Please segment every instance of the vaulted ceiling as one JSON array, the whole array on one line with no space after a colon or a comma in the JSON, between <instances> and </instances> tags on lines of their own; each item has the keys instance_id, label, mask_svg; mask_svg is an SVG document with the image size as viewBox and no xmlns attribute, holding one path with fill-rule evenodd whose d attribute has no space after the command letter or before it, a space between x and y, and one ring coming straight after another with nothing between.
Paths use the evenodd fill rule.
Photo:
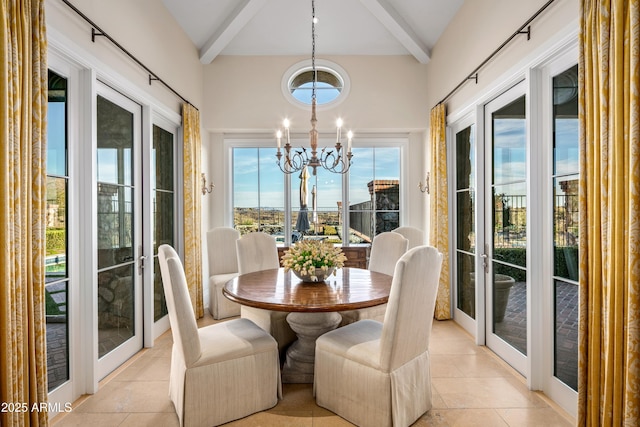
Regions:
<instances>
[{"instance_id":1,"label":"vaulted ceiling","mask_svg":"<svg viewBox=\"0 0 640 427\"><path fill-rule=\"evenodd\" d=\"M315 5L318 22L316 26L316 55L320 57L324 55L412 55L421 63L426 63L430 60L431 50L443 31L462 4L464 0L316 0ZM210 64L219 55L311 55L311 0L161 0L199 50L201 63Z\"/></svg>"}]
</instances>

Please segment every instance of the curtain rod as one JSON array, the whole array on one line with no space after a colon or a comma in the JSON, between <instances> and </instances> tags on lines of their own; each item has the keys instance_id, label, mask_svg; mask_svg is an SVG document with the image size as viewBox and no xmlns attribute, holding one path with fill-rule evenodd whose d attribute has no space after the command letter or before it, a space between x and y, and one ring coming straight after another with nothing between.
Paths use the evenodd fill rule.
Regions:
<instances>
[{"instance_id":1,"label":"curtain rod","mask_svg":"<svg viewBox=\"0 0 640 427\"><path fill-rule=\"evenodd\" d=\"M527 36L527 40L530 40L531 34L531 29L529 24L554 2L554 0L550 0L535 13L517 30L495 50L478 66L463 80L450 92L437 104L443 103L448 99L469 80L475 80L477 85L478 80L478 71L485 65L509 43L514 38L519 35L526 34ZM524 30L525 26L528 29Z\"/></svg>"},{"instance_id":2,"label":"curtain rod","mask_svg":"<svg viewBox=\"0 0 640 427\"><path fill-rule=\"evenodd\" d=\"M70 8L92 26L91 36L92 42L95 42L95 36L103 36L119 49L149 74L149 85L151 85L153 81L158 81L184 102L192 106L197 110L199 110L194 105L181 95L153 72L132 54L110 36L97 25L88 17L67 0L61 0Z\"/></svg>"}]
</instances>

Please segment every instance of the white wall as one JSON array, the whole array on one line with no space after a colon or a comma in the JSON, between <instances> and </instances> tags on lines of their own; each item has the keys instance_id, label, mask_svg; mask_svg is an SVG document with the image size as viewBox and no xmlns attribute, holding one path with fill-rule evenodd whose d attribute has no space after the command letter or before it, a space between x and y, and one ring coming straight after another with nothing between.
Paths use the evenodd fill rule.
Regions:
<instances>
[{"instance_id":1,"label":"white wall","mask_svg":"<svg viewBox=\"0 0 640 427\"><path fill-rule=\"evenodd\" d=\"M426 81L426 67L410 56L332 56L318 58L332 61L345 69L351 82L351 92L343 102L329 109L317 111L318 128L321 133L332 134L336 117L343 117L346 126L355 132L354 145L358 144L357 137L373 133L404 134L409 138L408 172L409 186L406 217L407 225L425 227L424 195L414 188L419 180L424 178L423 162L426 127L428 123L429 108L425 101L427 96ZM223 193L225 186L223 141L226 135L251 134L267 138L275 147L275 132L285 116L291 120L293 130L297 132L309 132L310 108L303 109L286 100L281 90L281 81L285 72L293 65L309 57L219 56L204 69L204 103L203 125L210 133L210 145L206 154L212 167L207 173L215 177L219 192L208 201L211 215L209 227L225 225L224 213L229 210L228 195Z\"/></svg>"},{"instance_id":2,"label":"white wall","mask_svg":"<svg viewBox=\"0 0 640 427\"><path fill-rule=\"evenodd\" d=\"M203 68L198 58L198 51L161 3L154 0L71 0L72 4L170 86L198 108L202 109L202 78ZM134 86L177 113L182 102L160 83L154 82L149 86L148 73L124 54L104 37L96 37L95 44L91 40L91 26L60 0L47 0L45 4L45 13L50 44L58 45L62 42L69 50L69 54L76 57L83 63L90 56L104 64L106 68L98 71L116 73L123 78L121 83Z\"/></svg>"}]
</instances>

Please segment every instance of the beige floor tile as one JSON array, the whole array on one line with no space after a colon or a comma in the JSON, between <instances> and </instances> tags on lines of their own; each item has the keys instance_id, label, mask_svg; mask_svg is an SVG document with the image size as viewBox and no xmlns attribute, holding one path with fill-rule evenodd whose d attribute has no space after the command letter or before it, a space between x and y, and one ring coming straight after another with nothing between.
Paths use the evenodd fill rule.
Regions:
<instances>
[{"instance_id":1,"label":"beige floor tile","mask_svg":"<svg viewBox=\"0 0 640 427\"><path fill-rule=\"evenodd\" d=\"M84 427L88 426L95 427L111 427L120 425L126 418L128 414L124 413L82 413L73 411L60 418L56 418L55 427Z\"/></svg>"},{"instance_id":2,"label":"beige floor tile","mask_svg":"<svg viewBox=\"0 0 640 427\"><path fill-rule=\"evenodd\" d=\"M330 412L326 415L316 416L314 412L313 423L313 427L352 427L355 425L348 421Z\"/></svg>"},{"instance_id":3,"label":"beige floor tile","mask_svg":"<svg viewBox=\"0 0 640 427\"><path fill-rule=\"evenodd\" d=\"M279 401L277 405L271 410L279 412L307 410L312 411L320 408L315 404L315 399L313 396L312 388L311 384L283 384L283 393L284 399Z\"/></svg>"},{"instance_id":4,"label":"beige floor tile","mask_svg":"<svg viewBox=\"0 0 640 427\"><path fill-rule=\"evenodd\" d=\"M454 339L438 340L433 339L430 341L429 350L430 354L434 355L441 354L451 355L462 354L476 354L481 351L480 347L476 346L474 342L466 338L458 337Z\"/></svg>"},{"instance_id":5,"label":"beige floor tile","mask_svg":"<svg viewBox=\"0 0 640 427\"><path fill-rule=\"evenodd\" d=\"M435 409L440 409L447 408L446 404L442 398L437 392L433 391L432 394L432 408Z\"/></svg>"},{"instance_id":6,"label":"beige floor tile","mask_svg":"<svg viewBox=\"0 0 640 427\"><path fill-rule=\"evenodd\" d=\"M508 425L494 409L469 409L465 410L457 409L432 409L412 425L415 427L503 427L508 427Z\"/></svg>"},{"instance_id":7,"label":"beige floor tile","mask_svg":"<svg viewBox=\"0 0 640 427\"><path fill-rule=\"evenodd\" d=\"M432 378L462 377L464 377L463 373L460 369L461 360L455 360L451 355L445 354L436 354L430 353L430 360L431 364L430 366ZM472 354L467 357L474 357Z\"/></svg>"},{"instance_id":8,"label":"beige floor tile","mask_svg":"<svg viewBox=\"0 0 640 427\"><path fill-rule=\"evenodd\" d=\"M111 381L103 386L92 398L88 399L76 409L73 411L88 413L129 412L174 412L174 407L168 396L168 381Z\"/></svg>"},{"instance_id":9,"label":"beige floor tile","mask_svg":"<svg viewBox=\"0 0 640 427\"><path fill-rule=\"evenodd\" d=\"M458 376L471 378L494 377L506 377L514 375L502 365L495 360L495 358L483 352L479 352L475 354L455 355L448 354L444 355L432 355L432 377L436 374L435 369L440 365L434 365L434 359L439 360L443 365L443 375L438 376L447 376L454 377Z\"/></svg>"},{"instance_id":10,"label":"beige floor tile","mask_svg":"<svg viewBox=\"0 0 640 427\"><path fill-rule=\"evenodd\" d=\"M223 426L227 427L313 427L312 411L290 411L284 412L269 410L270 411L257 413L239 420L228 423Z\"/></svg>"},{"instance_id":11,"label":"beige floor tile","mask_svg":"<svg viewBox=\"0 0 640 427\"><path fill-rule=\"evenodd\" d=\"M510 427L534 427L538 426L551 427L570 427L574 424L550 408L517 408L513 409L495 409Z\"/></svg>"},{"instance_id":12,"label":"beige floor tile","mask_svg":"<svg viewBox=\"0 0 640 427\"><path fill-rule=\"evenodd\" d=\"M130 413L126 418L118 427L179 427L179 421L177 415L174 413Z\"/></svg>"},{"instance_id":13,"label":"beige floor tile","mask_svg":"<svg viewBox=\"0 0 640 427\"><path fill-rule=\"evenodd\" d=\"M162 357L145 354L145 355L126 368L116 377L111 381L169 381L170 361L170 356L166 356Z\"/></svg>"},{"instance_id":14,"label":"beige floor tile","mask_svg":"<svg viewBox=\"0 0 640 427\"><path fill-rule=\"evenodd\" d=\"M445 403L448 408L466 409L471 408L517 408L538 406L542 404L539 398L528 391L524 392L512 384L505 378L432 378L432 384Z\"/></svg>"}]
</instances>

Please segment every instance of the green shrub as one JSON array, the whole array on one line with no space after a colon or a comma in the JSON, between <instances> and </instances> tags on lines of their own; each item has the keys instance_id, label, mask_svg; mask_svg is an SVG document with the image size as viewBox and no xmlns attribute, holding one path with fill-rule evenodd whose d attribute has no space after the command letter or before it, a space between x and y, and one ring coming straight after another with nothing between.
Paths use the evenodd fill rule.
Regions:
<instances>
[{"instance_id":1,"label":"green shrub","mask_svg":"<svg viewBox=\"0 0 640 427\"><path fill-rule=\"evenodd\" d=\"M64 253L66 252L66 230L57 228L46 229L46 251L47 255L52 255Z\"/></svg>"}]
</instances>

